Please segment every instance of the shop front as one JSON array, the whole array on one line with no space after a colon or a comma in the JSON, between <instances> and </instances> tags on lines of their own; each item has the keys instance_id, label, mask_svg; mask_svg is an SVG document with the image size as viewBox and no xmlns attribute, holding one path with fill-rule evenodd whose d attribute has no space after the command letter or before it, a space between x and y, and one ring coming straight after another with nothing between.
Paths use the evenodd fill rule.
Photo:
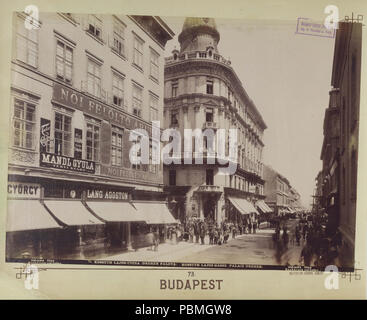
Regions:
<instances>
[{"instance_id":1,"label":"shop front","mask_svg":"<svg viewBox=\"0 0 367 320\"><path fill-rule=\"evenodd\" d=\"M37 179L41 184L27 181L20 182L14 177L9 178L14 182L9 182L8 189L7 246L7 258L23 258L76 259L85 259L102 257L148 246L146 236L149 231L158 230L161 242L166 241L167 225L173 224L177 222L168 209L166 203L161 201L146 201L138 200L132 201L132 187L115 187L96 184L59 181L52 179ZM29 177L24 180L35 180Z\"/></svg>"}]
</instances>

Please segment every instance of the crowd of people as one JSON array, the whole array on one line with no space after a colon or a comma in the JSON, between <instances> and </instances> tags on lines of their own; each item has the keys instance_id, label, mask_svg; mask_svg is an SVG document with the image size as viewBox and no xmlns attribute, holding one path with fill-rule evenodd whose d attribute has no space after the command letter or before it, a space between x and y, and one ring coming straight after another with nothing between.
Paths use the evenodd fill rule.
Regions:
<instances>
[{"instance_id":1,"label":"crowd of people","mask_svg":"<svg viewBox=\"0 0 367 320\"><path fill-rule=\"evenodd\" d=\"M296 234L299 234L298 237L304 239L304 245L300 257L300 261L306 266L311 266L312 262L317 267L323 267L328 265L335 264L335 261L338 256L338 251L342 244L342 239L340 231L337 231L331 235L327 233L326 228L322 224L317 221L308 221L306 222L300 222L296 229Z\"/></svg>"},{"instance_id":2,"label":"crowd of people","mask_svg":"<svg viewBox=\"0 0 367 320\"><path fill-rule=\"evenodd\" d=\"M227 243L230 237L233 239L237 236L243 234L255 233L259 226L259 221L256 219L249 219L245 220L240 223L234 222L230 222L226 220L219 224L212 219L203 219L205 220L191 218L185 221L185 223L169 227L167 234L167 240L172 243L175 244L181 241L185 241L192 243L215 245L221 245Z\"/></svg>"},{"instance_id":3,"label":"crowd of people","mask_svg":"<svg viewBox=\"0 0 367 320\"><path fill-rule=\"evenodd\" d=\"M299 263L308 266L322 267L333 264L338 256L338 251L341 245L341 235L339 230L332 234L326 230L324 221L317 219L305 220L307 219L300 219L293 230L288 230L286 221L283 221L276 226L273 238L276 251L276 258L279 260L283 252L287 250L290 243L295 246L302 246L301 253L299 259Z\"/></svg>"}]
</instances>

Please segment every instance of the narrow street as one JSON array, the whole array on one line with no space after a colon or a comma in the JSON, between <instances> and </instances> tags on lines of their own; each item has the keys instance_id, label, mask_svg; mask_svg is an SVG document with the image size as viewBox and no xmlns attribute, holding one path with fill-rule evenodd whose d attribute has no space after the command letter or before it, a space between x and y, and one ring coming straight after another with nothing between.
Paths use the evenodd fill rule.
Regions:
<instances>
[{"instance_id":1,"label":"narrow street","mask_svg":"<svg viewBox=\"0 0 367 320\"><path fill-rule=\"evenodd\" d=\"M104 258L102 260L133 261L150 261L173 262L217 263L251 264L274 265L292 265L299 264L299 259L302 248L302 243L298 247L293 239L294 230L298 220L288 220L287 227L289 231L289 243L287 248L280 248L274 244L272 237L274 233L274 229L264 229L258 230L256 234L246 234L237 236L236 239L229 239L228 243L223 245L208 245L208 238L205 245L183 242L176 244L165 243L160 245L157 252L153 251L149 248L144 248L137 251L124 253Z\"/></svg>"}]
</instances>

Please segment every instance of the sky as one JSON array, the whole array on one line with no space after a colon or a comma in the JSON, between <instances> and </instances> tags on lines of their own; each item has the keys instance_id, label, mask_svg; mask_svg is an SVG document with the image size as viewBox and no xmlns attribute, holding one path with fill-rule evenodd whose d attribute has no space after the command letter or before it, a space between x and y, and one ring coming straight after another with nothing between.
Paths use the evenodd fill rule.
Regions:
<instances>
[{"instance_id":1,"label":"sky","mask_svg":"<svg viewBox=\"0 0 367 320\"><path fill-rule=\"evenodd\" d=\"M268 127L264 133L263 163L270 166L288 179L293 187L300 193L302 204L308 208L312 203L312 196L314 192L316 175L322 166L320 156L323 137L323 122L325 109L328 105L334 45L334 38L329 38L296 34L296 21L242 20L215 19L220 36L218 51L225 58L230 58L232 66L241 81L244 88L257 107ZM162 17L177 36L166 44L166 56L170 56L174 47L180 48L177 38L182 29L184 18L172 17Z\"/></svg>"}]
</instances>

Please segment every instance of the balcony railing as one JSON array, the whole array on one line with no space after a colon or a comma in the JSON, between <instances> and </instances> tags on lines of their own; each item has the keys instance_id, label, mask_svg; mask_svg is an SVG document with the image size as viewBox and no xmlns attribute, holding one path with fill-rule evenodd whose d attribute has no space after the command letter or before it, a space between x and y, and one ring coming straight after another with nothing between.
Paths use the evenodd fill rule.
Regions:
<instances>
[{"instance_id":1,"label":"balcony railing","mask_svg":"<svg viewBox=\"0 0 367 320\"><path fill-rule=\"evenodd\" d=\"M217 123L215 122L208 122L208 121L203 124L203 129L211 129L216 130L217 128Z\"/></svg>"},{"instance_id":2,"label":"balcony railing","mask_svg":"<svg viewBox=\"0 0 367 320\"><path fill-rule=\"evenodd\" d=\"M222 186L210 185L201 185L203 186L199 186L197 191L200 192L217 193L221 193L223 192L223 188Z\"/></svg>"},{"instance_id":3,"label":"balcony railing","mask_svg":"<svg viewBox=\"0 0 367 320\"><path fill-rule=\"evenodd\" d=\"M220 55L216 54L215 53L211 55L206 51L192 51L194 52L190 52L182 54L178 56L173 56L165 58L165 63L168 64L174 63L178 61L194 59L199 59L214 60L223 64L227 65L231 65L231 61L224 58Z\"/></svg>"}]
</instances>

